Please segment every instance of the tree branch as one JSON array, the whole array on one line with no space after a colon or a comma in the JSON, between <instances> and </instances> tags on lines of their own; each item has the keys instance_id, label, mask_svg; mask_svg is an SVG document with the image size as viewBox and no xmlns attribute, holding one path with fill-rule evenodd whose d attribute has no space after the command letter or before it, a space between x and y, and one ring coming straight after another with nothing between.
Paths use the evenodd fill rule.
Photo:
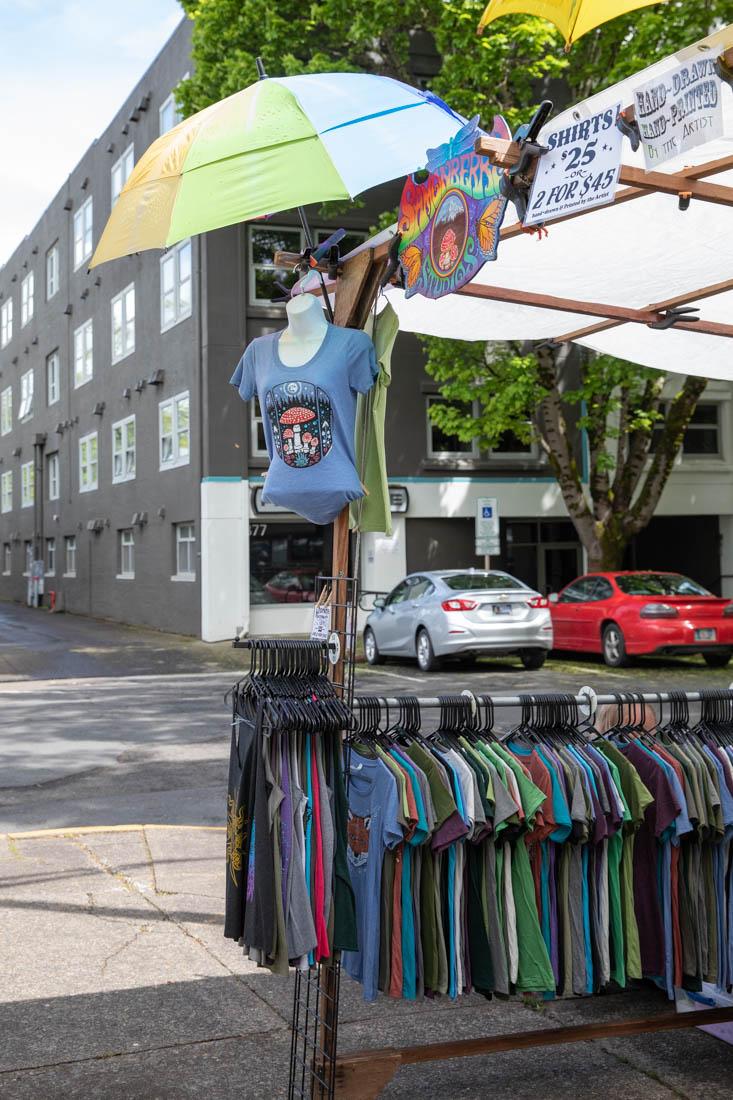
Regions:
<instances>
[{"instance_id":1,"label":"tree branch","mask_svg":"<svg viewBox=\"0 0 733 1100\"><path fill-rule=\"evenodd\" d=\"M671 471L677 454L683 442L684 434L699 399L707 384L707 379L688 376L682 388L670 405L660 439L640 493L629 514L625 527L630 536L643 529L651 520Z\"/></svg>"}]
</instances>

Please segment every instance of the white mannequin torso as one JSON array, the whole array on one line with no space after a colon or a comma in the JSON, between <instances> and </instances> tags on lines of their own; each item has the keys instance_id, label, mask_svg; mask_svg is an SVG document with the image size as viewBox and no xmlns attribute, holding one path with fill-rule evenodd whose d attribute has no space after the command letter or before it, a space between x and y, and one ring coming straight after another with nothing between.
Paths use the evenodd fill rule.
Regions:
<instances>
[{"instance_id":1,"label":"white mannequin torso","mask_svg":"<svg viewBox=\"0 0 733 1100\"><path fill-rule=\"evenodd\" d=\"M286 308L288 319L288 327L283 331L278 340L278 355L284 366L296 368L305 364L317 354L325 338L329 326L319 300L312 294L304 293L288 301Z\"/></svg>"}]
</instances>

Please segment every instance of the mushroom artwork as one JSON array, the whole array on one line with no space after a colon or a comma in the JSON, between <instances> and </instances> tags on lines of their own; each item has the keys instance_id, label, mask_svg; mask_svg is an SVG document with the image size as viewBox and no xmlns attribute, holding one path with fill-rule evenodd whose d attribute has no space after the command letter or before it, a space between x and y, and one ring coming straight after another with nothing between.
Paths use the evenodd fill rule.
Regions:
<instances>
[{"instance_id":1,"label":"mushroom artwork","mask_svg":"<svg viewBox=\"0 0 733 1100\"><path fill-rule=\"evenodd\" d=\"M302 438L302 426L315 419L317 415L314 411L303 406L295 406L283 411L279 416L280 424L289 426L292 430L292 451L286 448L286 453L294 453L296 465L308 465L307 457L309 448L304 446ZM285 439L285 431L283 431L283 439Z\"/></svg>"},{"instance_id":2,"label":"mushroom artwork","mask_svg":"<svg viewBox=\"0 0 733 1100\"><path fill-rule=\"evenodd\" d=\"M293 429L287 428L282 432L283 444L283 449L285 454L290 454L293 450L293 442L292 442L294 434Z\"/></svg>"}]
</instances>

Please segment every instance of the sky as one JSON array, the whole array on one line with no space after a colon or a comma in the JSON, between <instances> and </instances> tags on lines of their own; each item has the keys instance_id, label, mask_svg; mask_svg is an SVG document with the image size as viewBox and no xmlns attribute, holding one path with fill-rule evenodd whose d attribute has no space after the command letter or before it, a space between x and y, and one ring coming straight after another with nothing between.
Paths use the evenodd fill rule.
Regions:
<instances>
[{"instance_id":1,"label":"sky","mask_svg":"<svg viewBox=\"0 0 733 1100\"><path fill-rule=\"evenodd\" d=\"M0 265L4 264L25 235L29 233L90 143L104 130L133 86L148 67L183 16L177 0L47 0L0 0L0 135Z\"/></svg>"}]
</instances>

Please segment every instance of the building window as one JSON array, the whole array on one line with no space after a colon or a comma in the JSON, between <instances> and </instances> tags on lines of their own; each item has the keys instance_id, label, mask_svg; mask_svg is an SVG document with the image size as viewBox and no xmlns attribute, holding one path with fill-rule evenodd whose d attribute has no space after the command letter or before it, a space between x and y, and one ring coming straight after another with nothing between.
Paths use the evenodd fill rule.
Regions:
<instances>
[{"instance_id":1,"label":"building window","mask_svg":"<svg viewBox=\"0 0 733 1100\"><path fill-rule=\"evenodd\" d=\"M325 528L303 523L254 523L250 529L250 605L313 603L317 576L329 568L331 545Z\"/></svg>"},{"instance_id":2,"label":"building window","mask_svg":"<svg viewBox=\"0 0 733 1100\"><path fill-rule=\"evenodd\" d=\"M136 470L136 437L135 416L133 415L112 425L113 474L112 479L114 483L124 482L135 478Z\"/></svg>"},{"instance_id":3,"label":"building window","mask_svg":"<svg viewBox=\"0 0 733 1100\"><path fill-rule=\"evenodd\" d=\"M13 330L13 302L12 297L6 300L0 307L0 347L5 348L12 338Z\"/></svg>"},{"instance_id":4,"label":"building window","mask_svg":"<svg viewBox=\"0 0 733 1100\"><path fill-rule=\"evenodd\" d=\"M451 402L439 395L429 395L426 399L427 427L427 455L431 458L472 458L478 453L475 441L462 441L457 436L445 431L432 421L429 410L437 405L453 405L466 415L471 415L471 407L468 403Z\"/></svg>"},{"instance_id":5,"label":"building window","mask_svg":"<svg viewBox=\"0 0 733 1100\"><path fill-rule=\"evenodd\" d=\"M5 471L0 478L0 506L2 513L7 513L13 510L13 471Z\"/></svg>"},{"instance_id":6,"label":"building window","mask_svg":"<svg viewBox=\"0 0 733 1100\"><path fill-rule=\"evenodd\" d=\"M132 171L134 164L134 146L132 142L113 165L111 171L111 201L113 207Z\"/></svg>"},{"instance_id":7,"label":"building window","mask_svg":"<svg viewBox=\"0 0 733 1100\"><path fill-rule=\"evenodd\" d=\"M250 457L267 457L268 455L262 415L258 399L256 395L250 403Z\"/></svg>"},{"instance_id":8,"label":"building window","mask_svg":"<svg viewBox=\"0 0 733 1100\"><path fill-rule=\"evenodd\" d=\"M120 563L118 577L128 579L134 578L135 572L134 551L135 547L134 534L134 528L123 529L119 531Z\"/></svg>"},{"instance_id":9,"label":"building window","mask_svg":"<svg viewBox=\"0 0 733 1100\"><path fill-rule=\"evenodd\" d=\"M182 116L176 104L175 95L172 91L171 93L159 108L159 131L160 135L167 133L181 121Z\"/></svg>"},{"instance_id":10,"label":"building window","mask_svg":"<svg viewBox=\"0 0 733 1100\"><path fill-rule=\"evenodd\" d=\"M11 544L7 542L3 544L3 575L7 576L11 575L12 569L12 549Z\"/></svg>"},{"instance_id":11,"label":"building window","mask_svg":"<svg viewBox=\"0 0 733 1100\"><path fill-rule=\"evenodd\" d=\"M25 567L24 576L31 576L33 558L33 543L29 540L24 541L24 555Z\"/></svg>"},{"instance_id":12,"label":"building window","mask_svg":"<svg viewBox=\"0 0 733 1100\"><path fill-rule=\"evenodd\" d=\"M537 446L531 442L524 442L513 431L505 431L500 437L498 443L489 451L490 457L504 460L513 458L526 459L537 459Z\"/></svg>"},{"instance_id":13,"label":"building window","mask_svg":"<svg viewBox=\"0 0 733 1100\"><path fill-rule=\"evenodd\" d=\"M90 195L74 214L73 223L73 242L74 270L78 269L92 254L93 244L93 199Z\"/></svg>"},{"instance_id":14,"label":"building window","mask_svg":"<svg viewBox=\"0 0 733 1100\"><path fill-rule=\"evenodd\" d=\"M46 254L46 297L48 301L55 296L59 289L60 279L60 274L59 251L58 244L56 241L48 250Z\"/></svg>"},{"instance_id":15,"label":"building window","mask_svg":"<svg viewBox=\"0 0 733 1100\"><path fill-rule=\"evenodd\" d=\"M98 439L97 432L91 432L79 440L79 491L84 493L98 489Z\"/></svg>"},{"instance_id":16,"label":"building window","mask_svg":"<svg viewBox=\"0 0 733 1100\"><path fill-rule=\"evenodd\" d=\"M32 369L21 375L20 382L20 405L18 413L19 420L22 422L30 419L33 413L34 379L34 372Z\"/></svg>"},{"instance_id":17,"label":"building window","mask_svg":"<svg viewBox=\"0 0 733 1100\"><path fill-rule=\"evenodd\" d=\"M67 577L76 577L76 536L68 536L64 538L65 564L64 575Z\"/></svg>"},{"instance_id":18,"label":"building window","mask_svg":"<svg viewBox=\"0 0 733 1100\"><path fill-rule=\"evenodd\" d=\"M23 327L32 319L34 312L34 272L30 270L21 283L21 327Z\"/></svg>"},{"instance_id":19,"label":"building window","mask_svg":"<svg viewBox=\"0 0 733 1100\"><path fill-rule=\"evenodd\" d=\"M290 269L275 267L273 260L275 251L301 252L304 246L304 241L300 230L293 228L288 229L249 227L249 300L251 305L272 307L272 298L276 291L274 284L276 279L286 286L290 286L296 281L296 277Z\"/></svg>"},{"instance_id":20,"label":"building window","mask_svg":"<svg viewBox=\"0 0 733 1100\"><path fill-rule=\"evenodd\" d=\"M21 508L32 507L34 503L35 491L34 464L32 460L21 465Z\"/></svg>"},{"instance_id":21,"label":"building window","mask_svg":"<svg viewBox=\"0 0 733 1100\"><path fill-rule=\"evenodd\" d=\"M190 315L192 310L191 240L184 240L172 248L160 259L161 297L161 331L165 331Z\"/></svg>"},{"instance_id":22,"label":"building window","mask_svg":"<svg viewBox=\"0 0 733 1100\"><path fill-rule=\"evenodd\" d=\"M111 300L112 336L112 363L115 363L135 351L135 288L132 284Z\"/></svg>"},{"instance_id":23,"label":"building window","mask_svg":"<svg viewBox=\"0 0 733 1100\"><path fill-rule=\"evenodd\" d=\"M176 547L176 578L180 580L194 580L196 571L195 562L195 528L193 523L180 523L175 525Z\"/></svg>"},{"instance_id":24,"label":"building window","mask_svg":"<svg viewBox=\"0 0 733 1100\"><path fill-rule=\"evenodd\" d=\"M59 499L59 454L57 452L47 455L47 469L48 501L55 501Z\"/></svg>"},{"instance_id":25,"label":"building window","mask_svg":"<svg viewBox=\"0 0 733 1100\"><path fill-rule=\"evenodd\" d=\"M680 457L696 459L720 459L722 455L720 425L720 404L716 402L700 402L696 407L684 434ZM660 441L664 424L660 420L653 433L649 453L654 453ZM659 407L660 414L666 418L669 406L663 402Z\"/></svg>"},{"instance_id":26,"label":"building window","mask_svg":"<svg viewBox=\"0 0 733 1100\"><path fill-rule=\"evenodd\" d=\"M11 432L12 428L12 388L9 386L3 390L0 396L0 434L5 435Z\"/></svg>"},{"instance_id":27,"label":"building window","mask_svg":"<svg viewBox=\"0 0 733 1100\"><path fill-rule=\"evenodd\" d=\"M74 331L74 387L78 388L91 380L93 376L93 323L91 318Z\"/></svg>"},{"instance_id":28,"label":"building window","mask_svg":"<svg viewBox=\"0 0 733 1100\"><path fill-rule=\"evenodd\" d=\"M716 403L699 403L695 409L685 432L682 450L684 457L709 458L720 458L722 453L720 442L720 405Z\"/></svg>"},{"instance_id":29,"label":"building window","mask_svg":"<svg viewBox=\"0 0 733 1100\"><path fill-rule=\"evenodd\" d=\"M188 464L190 457L189 405L189 394L186 392L159 404L160 452L160 468L165 469Z\"/></svg>"},{"instance_id":30,"label":"building window","mask_svg":"<svg viewBox=\"0 0 733 1100\"><path fill-rule=\"evenodd\" d=\"M55 576L56 568L56 541L54 537L46 539L46 552L45 567L46 575Z\"/></svg>"},{"instance_id":31,"label":"building window","mask_svg":"<svg viewBox=\"0 0 733 1100\"><path fill-rule=\"evenodd\" d=\"M58 350L54 350L47 358L46 363L47 399L47 404L50 406L58 402L60 395L60 359Z\"/></svg>"}]
</instances>

